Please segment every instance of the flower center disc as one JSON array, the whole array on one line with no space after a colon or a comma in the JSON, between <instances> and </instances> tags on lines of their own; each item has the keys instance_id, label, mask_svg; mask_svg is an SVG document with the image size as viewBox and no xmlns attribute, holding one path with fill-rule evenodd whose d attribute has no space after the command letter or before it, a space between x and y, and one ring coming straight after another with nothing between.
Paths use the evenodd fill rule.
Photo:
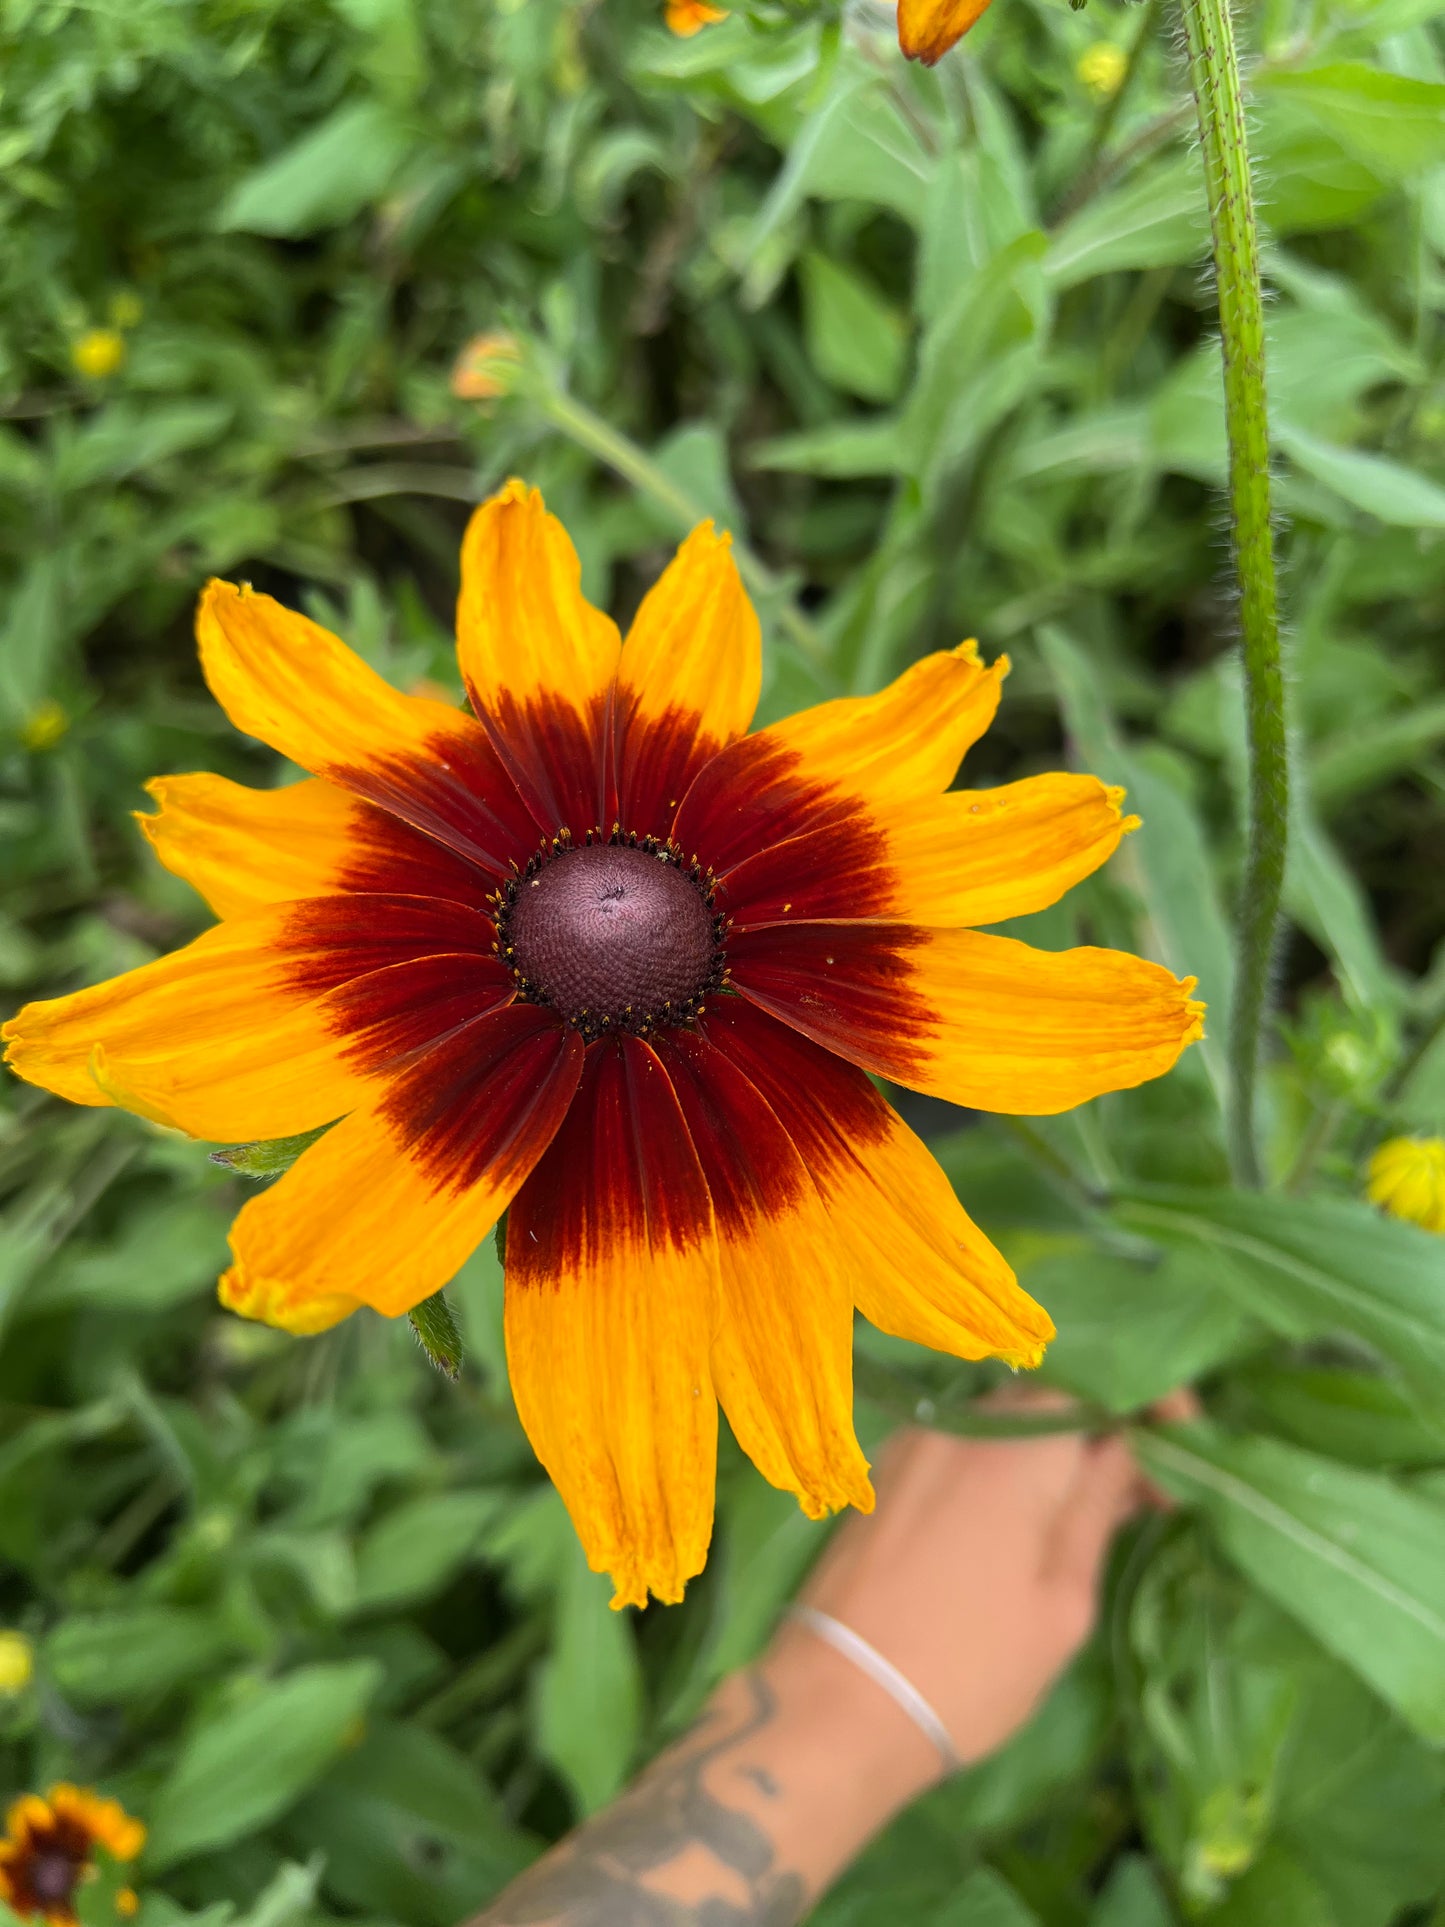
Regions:
<instances>
[{"instance_id":1,"label":"flower center disc","mask_svg":"<svg viewBox=\"0 0 1445 1927\"><path fill-rule=\"evenodd\" d=\"M561 852L519 883L507 917L508 959L523 982L590 1038L612 1027L643 1031L660 1022L686 1022L699 1013L701 997L718 981L720 957L715 916L699 887L672 860L642 849L596 844Z\"/></svg>"},{"instance_id":2,"label":"flower center disc","mask_svg":"<svg viewBox=\"0 0 1445 1927\"><path fill-rule=\"evenodd\" d=\"M33 1895L43 1905L60 1909L68 1904L78 1883L80 1867L76 1860L63 1852L43 1850L35 1854L27 1870L27 1881Z\"/></svg>"}]
</instances>

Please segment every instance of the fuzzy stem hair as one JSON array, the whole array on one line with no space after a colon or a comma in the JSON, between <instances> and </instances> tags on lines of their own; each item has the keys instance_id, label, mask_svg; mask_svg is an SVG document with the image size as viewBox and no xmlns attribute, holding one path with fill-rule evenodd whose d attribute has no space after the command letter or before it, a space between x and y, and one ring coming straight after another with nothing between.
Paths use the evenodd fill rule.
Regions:
<instances>
[{"instance_id":1,"label":"fuzzy stem hair","mask_svg":"<svg viewBox=\"0 0 1445 1927\"><path fill-rule=\"evenodd\" d=\"M1191 84L1195 99L1209 204L1223 360L1228 452L1228 499L1245 679L1249 760L1248 848L1238 917L1238 968L1228 1052L1231 1074L1228 1127L1231 1160L1236 1182L1256 1188L1262 1182L1256 1118L1257 1070L1277 945L1288 838L1290 775L1271 510L1270 450L1266 398L1264 325L1258 239L1240 74L1229 0L1180 0Z\"/></svg>"}]
</instances>

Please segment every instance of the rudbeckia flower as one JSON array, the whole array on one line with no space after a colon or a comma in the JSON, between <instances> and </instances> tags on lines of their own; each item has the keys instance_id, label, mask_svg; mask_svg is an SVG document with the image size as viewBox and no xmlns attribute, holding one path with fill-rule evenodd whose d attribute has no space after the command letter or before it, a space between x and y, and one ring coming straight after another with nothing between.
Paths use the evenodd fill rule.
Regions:
<instances>
[{"instance_id":1,"label":"rudbeckia flower","mask_svg":"<svg viewBox=\"0 0 1445 1927\"><path fill-rule=\"evenodd\" d=\"M20 1918L50 1922L53 1927L72 1927L76 1920L75 1896L82 1883L94 1875L96 1847L104 1848L116 1861L133 1860L143 1847L147 1831L142 1823L130 1817L116 1801L63 1782L52 1787L44 1798L30 1793L14 1802L7 1813L5 1838L0 1841L0 1896ZM116 1898L121 1913L134 1913L137 1903L134 1892L125 1887Z\"/></svg>"},{"instance_id":2,"label":"rudbeckia flower","mask_svg":"<svg viewBox=\"0 0 1445 1927\"><path fill-rule=\"evenodd\" d=\"M905 56L932 66L971 29L987 10L992 0L899 0L898 13L899 44Z\"/></svg>"},{"instance_id":3,"label":"rudbeckia flower","mask_svg":"<svg viewBox=\"0 0 1445 1927\"><path fill-rule=\"evenodd\" d=\"M394 691L331 634L265 596L213 582L197 622L204 674L233 723L313 772L315 780L260 793L208 774L157 778L145 830L162 862L198 887L222 921L187 948L110 982L25 1009L6 1029L18 1074L81 1104L117 1103L201 1138L234 1142L333 1127L238 1215L221 1299L243 1315L314 1333L365 1305L395 1317L439 1290L507 1208L506 1327L512 1390L529 1438L567 1503L594 1568L612 1573L619 1603L674 1599L703 1564L711 1528L718 1401L756 1466L815 1515L873 1496L850 1418L853 1307L887 1331L960 1356L1036 1364L1053 1327L961 1208L937 1163L870 1082L870 1073L978 1109L1047 1114L1164 1073L1201 1028L1191 986L1154 964L1100 948L1051 953L972 928L1043 908L1108 858L1126 829L1118 792L1085 775L1042 775L986 791L949 790L963 754L990 723L1007 663L984 666L973 643L922 659L879 695L832 701L749 736L760 684L760 632L724 536L698 527L645 599L626 638L582 596L576 551L537 495L514 482L475 514L464 543L457 646L472 713Z\"/></svg>"},{"instance_id":4,"label":"rudbeckia flower","mask_svg":"<svg viewBox=\"0 0 1445 1927\"><path fill-rule=\"evenodd\" d=\"M1417 1224L1431 1232L1445 1235L1445 1137L1398 1137L1382 1143L1372 1156L1367 1176L1367 1187L1370 1200L1393 1217Z\"/></svg>"}]
</instances>

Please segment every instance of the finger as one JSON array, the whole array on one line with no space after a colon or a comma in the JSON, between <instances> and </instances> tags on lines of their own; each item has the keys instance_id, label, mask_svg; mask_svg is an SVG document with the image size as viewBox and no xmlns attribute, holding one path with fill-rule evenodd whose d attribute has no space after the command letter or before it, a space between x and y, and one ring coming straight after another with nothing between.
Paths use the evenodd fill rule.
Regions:
<instances>
[{"instance_id":1,"label":"finger","mask_svg":"<svg viewBox=\"0 0 1445 1927\"><path fill-rule=\"evenodd\" d=\"M1045 1575L1052 1584L1094 1591L1109 1544L1120 1525L1137 1512L1145 1501L1145 1483L1123 1439L1115 1435L1098 1441L1087 1448L1079 1475L1059 1510L1054 1529L1045 1547Z\"/></svg>"},{"instance_id":2,"label":"finger","mask_svg":"<svg viewBox=\"0 0 1445 1927\"><path fill-rule=\"evenodd\" d=\"M1180 1386L1148 1406L1148 1417L1157 1424L1187 1423L1202 1416L1203 1408L1197 1393L1190 1386Z\"/></svg>"},{"instance_id":3,"label":"finger","mask_svg":"<svg viewBox=\"0 0 1445 1927\"><path fill-rule=\"evenodd\" d=\"M1147 1407L1147 1416L1155 1424L1188 1423L1201 1417L1203 1413L1202 1402L1190 1386L1180 1386ZM1160 1511L1171 1511L1177 1502L1159 1486L1142 1475L1145 1503Z\"/></svg>"}]
</instances>

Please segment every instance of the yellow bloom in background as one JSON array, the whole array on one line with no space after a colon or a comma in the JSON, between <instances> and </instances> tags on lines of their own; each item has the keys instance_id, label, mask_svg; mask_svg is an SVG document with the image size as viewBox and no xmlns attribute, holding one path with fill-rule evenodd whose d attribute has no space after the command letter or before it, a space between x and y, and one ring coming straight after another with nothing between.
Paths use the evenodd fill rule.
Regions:
<instances>
[{"instance_id":1,"label":"yellow bloom in background","mask_svg":"<svg viewBox=\"0 0 1445 1927\"><path fill-rule=\"evenodd\" d=\"M87 379L98 381L106 379L116 373L125 361L127 351L124 337L114 328L98 328L85 331L71 346L71 362L76 371Z\"/></svg>"},{"instance_id":2,"label":"yellow bloom in background","mask_svg":"<svg viewBox=\"0 0 1445 1927\"><path fill-rule=\"evenodd\" d=\"M1111 42L1098 42L1086 50L1079 59L1076 66L1077 77L1088 90L1101 100L1111 98L1119 89L1128 67L1128 56L1124 50Z\"/></svg>"},{"instance_id":3,"label":"yellow bloom in background","mask_svg":"<svg viewBox=\"0 0 1445 1927\"><path fill-rule=\"evenodd\" d=\"M6 1835L0 1842L0 1896L20 1918L47 1922L52 1927L71 1927L76 1920L75 1897L82 1883L94 1876L96 1848L102 1848L116 1861L131 1861L141 1852L147 1834L143 1824L126 1813L119 1803L68 1783L58 1783L43 1797L30 1793L13 1802L6 1817ZM135 1895L126 1888L117 1897L117 1907L124 1913L135 1912Z\"/></svg>"},{"instance_id":4,"label":"yellow bloom in background","mask_svg":"<svg viewBox=\"0 0 1445 1927\"><path fill-rule=\"evenodd\" d=\"M1368 1169L1368 1194L1371 1201L1391 1215L1416 1224L1433 1233L1445 1235L1445 1138L1400 1137L1386 1141L1375 1151Z\"/></svg>"},{"instance_id":5,"label":"yellow bloom in background","mask_svg":"<svg viewBox=\"0 0 1445 1927\"><path fill-rule=\"evenodd\" d=\"M33 1676L34 1660L32 1643L24 1634L10 1630L2 1630L0 1634L0 1695L13 1697L23 1691Z\"/></svg>"},{"instance_id":6,"label":"yellow bloom in background","mask_svg":"<svg viewBox=\"0 0 1445 1927\"><path fill-rule=\"evenodd\" d=\"M62 705L53 699L46 699L26 719L20 730L21 739L25 747L34 753L51 748L65 736L70 726L70 718Z\"/></svg>"},{"instance_id":7,"label":"yellow bloom in background","mask_svg":"<svg viewBox=\"0 0 1445 1927\"><path fill-rule=\"evenodd\" d=\"M1107 861L1129 829L1119 791L1088 775L1053 772L982 790L951 787L962 759L994 718L1008 661L985 665L974 642L924 657L879 694L834 700L752 733L762 674L760 629L724 534L698 526L641 604L627 637L583 596L577 551L536 492L515 481L475 513L463 542L457 652L472 711L400 694L327 631L268 597L215 581L203 595L197 626L204 674L234 724L313 772L309 781L256 792L209 773L158 777L143 828L162 862L194 884L222 920L188 947L110 982L25 1008L3 1031L17 1074L78 1104L117 1104L200 1138L232 1143L327 1130L236 1219L221 1297L232 1310L300 1334L323 1330L364 1306L399 1317L441 1289L507 1209L505 1310L509 1377L522 1423L619 1605L676 1599L705 1561L712 1525L719 1406L754 1464L814 1516L874 1498L851 1418L854 1308L886 1332L959 1356L1037 1365L1053 1328L868 1073L978 1110L1047 1115L1164 1074L1203 1027L1192 979L1103 947L1048 952L979 928L1044 909Z\"/></svg>"},{"instance_id":8,"label":"yellow bloom in background","mask_svg":"<svg viewBox=\"0 0 1445 1927\"><path fill-rule=\"evenodd\" d=\"M899 0L898 15L899 44L905 56L932 67L987 11L992 0Z\"/></svg>"},{"instance_id":9,"label":"yellow bloom in background","mask_svg":"<svg viewBox=\"0 0 1445 1927\"><path fill-rule=\"evenodd\" d=\"M670 31L679 37L690 38L706 26L727 18L727 9L708 4L706 0L667 0L665 11L665 22Z\"/></svg>"}]
</instances>

